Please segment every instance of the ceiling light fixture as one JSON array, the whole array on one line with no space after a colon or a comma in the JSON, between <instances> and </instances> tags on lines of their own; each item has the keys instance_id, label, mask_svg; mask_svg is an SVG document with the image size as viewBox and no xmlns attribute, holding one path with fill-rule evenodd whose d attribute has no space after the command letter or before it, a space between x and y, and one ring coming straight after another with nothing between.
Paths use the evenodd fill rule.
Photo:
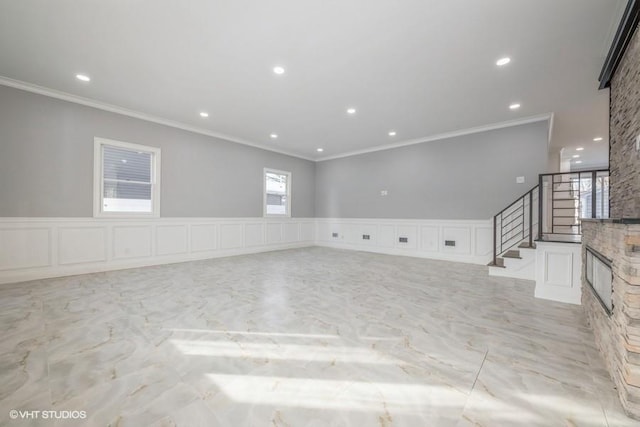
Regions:
<instances>
[{"instance_id":1,"label":"ceiling light fixture","mask_svg":"<svg viewBox=\"0 0 640 427\"><path fill-rule=\"evenodd\" d=\"M496 63L497 66L503 66L508 64L512 60L508 57L505 57L498 59Z\"/></svg>"},{"instance_id":2,"label":"ceiling light fixture","mask_svg":"<svg viewBox=\"0 0 640 427\"><path fill-rule=\"evenodd\" d=\"M285 71L284 67L280 66L276 66L273 68L273 72L278 75L281 75L285 73Z\"/></svg>"},{"instance_id":3,"label":"ceiling light fixture","mask_svg":"<svg viewBox=\"0 0 640 427\"><path fill-rule=\"evenodd\" d=\"M603 138L601 137L595 137L593 140L594 142L598 142L603 140Z\"/></svg>"},{"instance_id":4,"label":"ceiling light fixture","mask_svg":"<svg viewBox=\"0 0 640 427\"><path fill-rule=\"evenodd\" d=\"M575 161L576 164L580 164L583 162L580 160Z\"/></svg>"},{"instance_id":5,"label":"ceiling light fixture","mask_svg":"<svg viewBox=\"0 0 640 427\"><path fill-rule=\"evenodd\" d=\"M210 116L209 115L207 112L200 112L199 114L202 118L206 118Z\"/></svg>"},{"instance_id":6,"label":"ceiling light fixture","mask_svg":"<svg viewBox=\"0 0 640 427\"><path fill-rule=\"evenodd\" d=\"M518 103L514 103L509 106L509 107L511 110L515 110L520 108L522 106Z\"/></svg>"},{"instance_id":7,"label":"ceiling light fixture","mask_svg":"<svg viewBox=\"0 0 640 427\"><path fill-rule=\"evenodd\" d=\"M271 133L270 136L271 139L277 139L278 137L278 135L274 133Z\"/></svg>"},{"instance_id":8,"label":"ceiling light fixture","mask_svg":"<svg viewBox=\"0 0 640 427\"><path fill-rule=\"evenodd\" d=\"M76 78L84 82L88 82L92 79L88 76L83 74L76 74Z\"/></svg>"},{"instance_id":9,"label":"ceiling light fixture","mask_svg":"<svg viewBox=\"0 0 640 427\"><path fill-rule=\"evenodd\" d=\"M354 108L348 108L347 111L348 114L354 114L356 113L356 109Z\"/></svg>"},{"instance_id":10,"label":"ceiling light fixture","mask_svg":"<svg viewBox=\"0 0 640 427\"><path fill-rule=\"evenodd\" d=\"M572 156L574 158L578 158L581 156L577 154Z\"/></svg>"},{"instance_id":11,"label":"ceiling light fixture","mask_svg":"<svg viewBox=\"0 0 640 427\"><path fill-rule=\"evenodd\" d=\"M576 151L583 151L584 149L584 147L580 147L576 148Z\"/></svg>"},{"instance_id":12,"label":"ceiling light fixture","mask_svg":"<svg viewBox=\"0 0 640 427\"><path fill-rule=\"evenodd\" d=\"M387 134L392 137L395 136L396 136L396 131L391 131Z\"/></svg>"},{"instance_id":13,"label":"ceiling light fixture","mask_svg":"<svg viewBox=\"0 0 640 427\"><path fill-rule=\"evenodd\" d=\"M316 151L319 152L323 152L324 151L323 148L317 148Z\"/></svg>"}]
</instances>

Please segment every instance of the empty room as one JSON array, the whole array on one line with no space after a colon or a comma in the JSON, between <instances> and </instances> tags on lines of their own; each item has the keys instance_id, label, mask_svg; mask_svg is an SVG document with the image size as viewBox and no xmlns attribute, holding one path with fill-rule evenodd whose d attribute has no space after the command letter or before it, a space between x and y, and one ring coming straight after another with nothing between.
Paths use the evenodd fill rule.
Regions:
<instances>
[{"instance_id":1,"label":"empty room","mask_svg":"<svg viewBox=\"0 0 640 427\"><path fill-rule=\"evenodd\" d=\"M0 426L305 427L640 426L640 0L189 0L0 0Z\"/></svg>"}]
</instances>

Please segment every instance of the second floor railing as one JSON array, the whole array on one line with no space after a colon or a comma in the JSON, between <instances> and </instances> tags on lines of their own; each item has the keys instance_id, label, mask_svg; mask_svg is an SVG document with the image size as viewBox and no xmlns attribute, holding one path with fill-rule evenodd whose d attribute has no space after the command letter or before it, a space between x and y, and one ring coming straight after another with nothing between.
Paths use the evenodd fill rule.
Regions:
<instances>
[{"instance_id":1,"label":"second floor railing","mask_svg":"<svg viewBox=\"0 0 640 427\"><path fill-rule=\"evenodd\" d=\"M539 186L541 194L539 206L539 213L538 234L542 240L571 241L580 241L581 234L581 218L609 218L609 171L605 169L560 173L540 174L539 179Z\"/></svg>"}]
</instances>

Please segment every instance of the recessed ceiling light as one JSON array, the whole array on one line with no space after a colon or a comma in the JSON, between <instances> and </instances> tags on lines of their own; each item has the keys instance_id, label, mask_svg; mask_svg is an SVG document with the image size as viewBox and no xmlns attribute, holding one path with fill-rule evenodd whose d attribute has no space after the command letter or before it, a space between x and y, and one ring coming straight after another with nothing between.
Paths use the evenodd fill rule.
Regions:
<instances>
[{"instance_id":1,"label":"recessed ceiling light","mask_svg":"<svg viewBox=\"0 0 640 427\"><path fill-rule=\"evenodd\" d=\"M199 113L201 117L206 118L210 115L206 112L201 112Z\"/></svg>"},{"instance_id":2,"label":"recessed ceiling light","mask_svg":"<svg viewBox=\"0 0 640 427\"><path fill-rule=\"evenodd\" d=\"M583 151L584 149L584 147L580 147L576 148L576 151Z\"/></svg>"},{"instance_id":3,"label":"recessed ceiling light","mask_svg":"<svg viewBox=\"0 0 640 427\"><path fill-rule=\"evenodd\" d=\"M315 151L319 152L323 152L324 151L323 148L317 148L317 150Z\"/></svg>"},{"instance_id":4,"label":"recessed ceiling light","mask_svg":"<svg viewBox=\"0 0 640 427\"><path fill-rule=\"evenodd\" d=\"M278 137L278 135L274 133L272 133L271 135L270 133L270 138L273 139L277 139Z\"/></svg>"},{"instance_id":5,"label":"recessed ceiling light","mask_svg":"<svg viewBox=\"0 0 640 427\"><path fill-rule=\"evenodd\" d=\"M518 103L514 103L509 106L509 107L511 110L515 110L520 108L522 106Z\"/></svg>"},{"instance_id":6,"label":"recessed ceiling light","mask_svg":"<svg viewBox=\"0 0 640 427\"><path fill-rule=\"evenodd\" d=\"M580 160L575 161L576 164L580 164L583 162Z\"/></svg>"},{"instance_id":7,"label":"recessed ceiling light","mask_svg":"<svg viewBox=\"0 0 640 427\"><path fill-rule=\"evenodd\" d=\"M507 65L512 60L508 57L504 57L497 60L496 65L501 66Z\"/></svg>"},{"instance_id":8,"label":"recessed ceiling light","mask_svg":"<svg viewBox=\"0 0 640 427\"><path fill-rule=\"evenodd\" d=\"M601 137L597 137L593 139L594 142L598 142L603 140L603 138Z\"/></svg>"},{"instance_id":9,"label":"recessed ceiling light","mask_svg":"<svg viewBox=\"0 0 640 427\"><path fill-rule=\"evenodd\" d=\"M273 72L276 74L281 75L285 73L285 71L284 67L280 66L276 66L273 68Z\"/></svg>"},{"instance_id":10,"label":"recessed ceiling light","mask_svg":"<svg viewBox=\"0 0 640 427\"><path fill-rule=\"evenodd\" d=\"M579 158L580 156L581 155L576 154L571 157L575 158Z\"/></svg>"},{"instance_id":11,"label":"recessed ceiling light","mask_svg":"<svg viewBox=\"0 0 640 427\"><path fill-rule=\"evenodd\" d=\"M356 113L356 109L354 108L348 108L347 111L348 114L354 114Z\"/></svg>"},{"instance_id":12,"label":"recessed ceiling light","mask_svg":"<svg viewBox=\"0 0 640 427\"><path fill-rule=\"evenodd\" d=\"M84 82L88 82L92 79L88 76L83 74L76 74L76 78Z\"/></svg>"},{"instance_id":13,"label":"recessed ceiling light","mask_svg":"<svg viewBox=\"0 0 640 427\"><path fill-rule=\"evenodd\" d=\"M387 134L392 137L395 136L396 136L396 131L391 131Z\"/></svg>"}]
</instances>

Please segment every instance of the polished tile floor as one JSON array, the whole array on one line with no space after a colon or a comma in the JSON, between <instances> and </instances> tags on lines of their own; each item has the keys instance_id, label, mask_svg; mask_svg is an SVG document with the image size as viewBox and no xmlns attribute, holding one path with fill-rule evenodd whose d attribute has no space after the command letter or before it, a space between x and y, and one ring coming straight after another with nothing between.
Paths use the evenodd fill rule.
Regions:
<instances>
[{"instance_id":1,"label":"polished tile floor","mask_svg":"<svg viewBox=\"0 0 640 427\"><path fill-rule=\"evenodd\" d=\"M640 425L624 416L580 307L534 299L532 282L487 276L487 267L322 248L309 248L31 282L0 287L0 425L87 426L358 426L623 426ZM17 419L11 419L11 410L56 411L39 414L20 412Z\"/></svg>"}]
</instances>

